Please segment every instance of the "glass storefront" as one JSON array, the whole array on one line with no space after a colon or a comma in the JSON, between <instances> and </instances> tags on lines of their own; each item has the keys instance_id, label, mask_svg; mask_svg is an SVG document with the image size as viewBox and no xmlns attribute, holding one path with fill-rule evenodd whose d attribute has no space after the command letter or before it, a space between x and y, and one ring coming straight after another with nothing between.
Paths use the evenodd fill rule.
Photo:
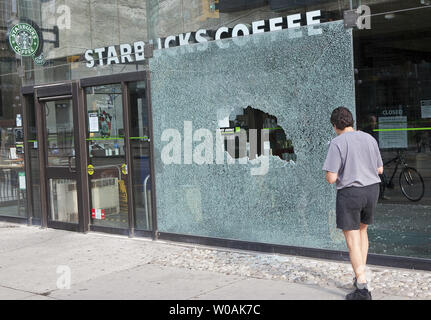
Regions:
<instances>
[{"instance_id":1,"label":"glass storefront","mask_svg":"<svg viewBox=\"0 0 431 320\"><path fill-rule=\"evenodd\" d=\"M348 106L354 112L355 106L353 63L352 30L346 30L341 21L322 24L316 30L307 27L257 35L247 38L230 39L193 46L193 50L185 51L180 47L158 51L150 62L152 73L152 97L156 150L156 168L158 222L159 231L267 243L330 249L342 249L341 237L334 237L336 225L328 225L334 219L335 194L322 178L321 165L327 153L327 142L331 140L332 133L328 128L328 120L332 112L332 104ZM249 106L276 117L278 121L276 126L266 119L266 124L254 126L250 123L235 127L234 135L222 134L219 129L232 127L238 109L245 109ZM283 129L295 147L296 159L283 160L275 155L269 137ZM230 154L225 156L224 144L247 129L249 138L244 153L240 159L231 159ZM182 150L175 150L176 140L185 141ZM263 145L263 152L252 154L257 145ZM187 112L174 106L187 106ZM257 132L264 130L258 138ZM256 140L251 136L256 132Z\"/></svg>"},{"instance_id":2,"label":"glass storefront","mask_svg":"<svg viewBox=\"0 0 431 320\"><path fill-rule=\"evenodd\" d=\"M430 107L431 87L431 45L429 40L431 36L430 8L420 8L420 1L403 1L401 8L407 9L409 4L419 9L383 14L373 17L371 30L362 30L354 33L358 124L360 129L373 135L379 143L386 170L384 179L387 184L381 197L375 226L371 230L372 246L371 250L378 253L429 258L431 254L431 233L429 215L431 211L431 123ZM398 151L407 166L413 168L410 174L415 181L413 185L408 184L403 171L404 163L389 162L398 157ZM373 11L393 10L399 7L388 6L371 6Z\"/></svg>"},{"instance_id":3,"label":"glass storefront","mask_svg":"<svg viewBox=\"0 0 431 320\"><path fill-rule=\"evenodd\" d=\"M431 259L431 27L431 3L427 0L296 0L190 0L105 1L91 0L0 0L0 104L0 217L26 218L29 213L35 221L44 221L45 210L50 212L49 220L103 228L140 230L322 249L346 250L343 236L335 227L335 190L327 185L320 169L333 134L328 118L334 108L343 105L355 112L357 128L373 135L379 143L386 166L375 224L370 230L371 252L377 254ZM370 29L346 28L343 22L345 10L370 7ZM59 86L77 82L77 92L58 93L57 99L41 99L38 95L47 86ZM70 177L44 177L45 167L54 170L59 160ZM108 77L110 81L102 81L81 85L82 79ZM143 71L148 75L145 81L126 76ZM60 196L68 193L74 205L66 205ZM88 208L76 199L85 199L88 189ZM79 111L81 115L73 115L72 105Z\"/></svg>"},{"instance_id":4,"label":"glass storefront","mask_svg":"<svg viewBox=\"0 0 431 320\"><path fill-rule=\"evenodd\" d=\"M1 77L0 114L0 216L26 217L26 188L25 177L24 154L23 108L20 93L20 85L19 78L14 75L5 75ZM4 62L0 66L6 66Z\"/></svg>"}]
</instances>

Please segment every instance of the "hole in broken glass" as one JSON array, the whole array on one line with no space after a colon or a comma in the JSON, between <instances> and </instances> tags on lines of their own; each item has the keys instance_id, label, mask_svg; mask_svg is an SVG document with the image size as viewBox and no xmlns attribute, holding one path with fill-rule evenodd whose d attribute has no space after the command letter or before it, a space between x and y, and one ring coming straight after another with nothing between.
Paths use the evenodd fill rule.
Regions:
<instances>
[{"instance_id":1,"label":"hole in broken glass","mask_svg":"<svg viewBox=\"0 0 431 320\"><path fill-rule=\"evenodd\" d=\"M245 109L241 108L237 114L230 118L221 121L221 132L224 137L225 151L234 159L238 159L246 157L251 160L253 160L262 155L268 154L274 156L278 156L279 158L288 162L291 161L297 162L297 158L292 140L288 139L284 128L279 125L276 117L250 106ZM255 131L254 135L250 133Z\"/></svg>"}]
</instances>

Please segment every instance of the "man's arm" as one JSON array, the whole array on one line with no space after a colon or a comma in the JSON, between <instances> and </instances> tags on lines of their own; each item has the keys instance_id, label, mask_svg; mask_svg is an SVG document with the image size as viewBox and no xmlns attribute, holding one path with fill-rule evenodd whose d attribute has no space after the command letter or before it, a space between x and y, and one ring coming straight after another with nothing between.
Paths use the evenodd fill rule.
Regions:
<instances>
[{"instance_id":1,"label":"man's arm","mask_svg":"<svg viewBox=\"0 0 431 320\"><path fill-rule=\"evenodd\" d=\"M337 182L339 174L338 174L342 165L342 163L341 154L339 149L336 144L332 143L331 142L329 149L328 155L323 168L323 171L326 171L326 179L329 184L334 184Z\"/></svg>"},{"instance_id":2,"label":"man's arm","mask_svg":"<svg viewBox=\"0 0 431 320\"><path fill-rule=\"evenodd\" d=\"M382 175L384 172L384 165L381 154L377 141L375 139L374 144L374 148L377 159L378 173L380 175Z\"/></svg>"},{"instance_id":3,"label":"man's arm","mask_svg":"<svg viewBox=\"0 0 431 320\"><path fill-rule=\"evenodd\" d=\"M326 177L327 182L332 185L332 184L336 183L338 179L338 175L337 173L327 172Z\"/></svg>"}]
</instances>

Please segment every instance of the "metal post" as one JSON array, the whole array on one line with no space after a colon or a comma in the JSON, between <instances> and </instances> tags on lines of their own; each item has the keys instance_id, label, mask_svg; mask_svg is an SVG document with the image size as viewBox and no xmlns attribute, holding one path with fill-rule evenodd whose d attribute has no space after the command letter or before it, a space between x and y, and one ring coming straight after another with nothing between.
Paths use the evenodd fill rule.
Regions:
<instances>
[{"instance_id":1,"label":"metal post","mask_svg":"<svg viewBox=\"0 0 431 320\"><path fill-rule=\"evenodd\" d=\"M146 73L147 103L148 105L149 127L150 149L150 162L151 184L151 205L152 223L153 239L157 241L159 237L158 226L157 213L156 190L155 162L155 155L154 136L153 117L152 106L151 87L150 85L151 81L150 77L150 73L148 70Z\"/></svg>"},{"instance_id":2,"label":"metal post","mask_svg":"<svg viewBox=\"0 0 431 320\"><path fill-rule=\"evenodd\" d=\"M49 212L48 205L48 191L46 173L46 168L45 145L45 141L44 130L45 132L44 123L44 108L43 104L38 101L37 91L35 91L34 100L35 98L37 136L39 155L39 169L40 175L41 209L41 228L48 228L48 216Z\"/></svg>"},{"instance_id":3,"label":"metal post","mask_svg":"<svg viewBox=\"0 0 431 320\"><path fill-rule=\"evenodd\" d=\"M30 149L28 140L29 134L29 129L28 108L33 106L29 106L28 99L35 98L31 95L25 96L21 95L21 99L23 102L23 119L24 141L24 157L26 180L26 193L27 205L26 203L27 213L28 225L32 225L33 223L34 212L33 203L31 171L31 164Z\"/></svg>"},{"instance_id":4,"label":"metal post","mask_svg":"<svg viewBox=\"0 0 431 320\"><path fill-rule=\"evenodd\" d=\"M128 167L127 184L127 191L128 195L127 200L128 200L129 228L129 236L134 238L135 230L135 218L133 186L133 166L131 153L130 136L130 127L131 123L130 119L129 96L129 89L127 83L123 82L122 81L123 102L123 117L124 121L125 135L124 140L126 148L126 162Z\"/></svg>"}]
</instances>

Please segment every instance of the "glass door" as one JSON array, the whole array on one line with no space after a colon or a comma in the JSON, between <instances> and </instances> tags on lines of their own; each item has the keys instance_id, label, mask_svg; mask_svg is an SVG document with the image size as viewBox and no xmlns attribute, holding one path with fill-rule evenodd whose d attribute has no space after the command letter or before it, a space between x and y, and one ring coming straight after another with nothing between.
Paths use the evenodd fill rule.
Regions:
<instances>
[{"instance_id":1,"label":"glass door","mask_svg":"<svg viewBox=\"0 0 431 320\"><path fill-rule=\"evenodd\" d=\"M147 82L143 81L133 82L128 84L130 123L130 143L132 167L133 190L135 226L136 230L151 231L153 227L152 208L153 190L151 176L151 164L150 119Z\"/></svg>"},{"instance_id":2,"label":"glass door","mask_svg":"<svg viewBox=\"0 0 431 320\"><path fill-rule=\"evenodd\" d=\"M37 134L29 136L28 143L37 155L31 169L40 173L40 191L31 193L36 197L40 193L40 206L34 198L33 209L40 209L42 226L82 232L95 231L134 235L136 229L145 236L151 235L156 223L154 183L152 176L154 169L152 161L150 102L148 87L147 73L139 72L122 76L89 78L67 84L49 85L34 88L35 101L33 122L28 124L29 130L33 128Z\"/></svg>"},{"instance_id":3,"label":"glass door","mask_svg":"<svg viewBox=\"0 0 431 320\"><path fill-rule=\"evenodd\" d=\"M73 103L72 99L64 100L51 101L44 103L45 117L45 130L46 128L45 142L47 154L47 164L50 212L50 221L78 224L79 220L78 215L77 184L75 175L76 171L76 160L73 115Z\"/></svg>"},{"instance_id":4,"label":"glass door","mask_svg":"<svg viewBox=\"0 0 431 320\"><path fill-rule=\"evenodd\" d=\"M123 86L119 83L106 85L89 87L85 88L87 112L87 141L89 158L88 163L90 202L90 220L92 226L119 229L129 229L129 208L128 177L129 167L127 159L126 131L125 126Z\"/></svg>"},{"instance_id":5,"label":"glass door","mask_svg":"<svg viewBox=\"0 0 431 320\"><path fill-rule=\"evenodd\" d=\"M40 98L39 100L41 131L39 135L42 144L40 151L44 159L42 171L45 177L44 186L46 198L47 216L47 226L50 227L79 231L80 215L79 197L80 191L80 182L76 158L78 156L76 143L78 134L76 112L78 107L72 96L61 96L56 97Z\"/></svg>"},{"instance_id":6,"label":"glass door","mask_svg":"<svg viewBox=\"0 0 431 320\"><path fill-rule=\"evenodd\" d=\"M93 82L91 86L85 87L85 93L87 125L86 138L88 154L88 168L90 203L90 219L91 229L97 231L100 227L106 230L110 228L115 232L124 233L127 229L132 236L136 230L144 232L147 236L152 231L155 221L153 217L154 189L152 178L151 143L150 115L148 83L145 74L136 74L137 78L143 80L100 85Z\"/></svg>"}]
</instances>

